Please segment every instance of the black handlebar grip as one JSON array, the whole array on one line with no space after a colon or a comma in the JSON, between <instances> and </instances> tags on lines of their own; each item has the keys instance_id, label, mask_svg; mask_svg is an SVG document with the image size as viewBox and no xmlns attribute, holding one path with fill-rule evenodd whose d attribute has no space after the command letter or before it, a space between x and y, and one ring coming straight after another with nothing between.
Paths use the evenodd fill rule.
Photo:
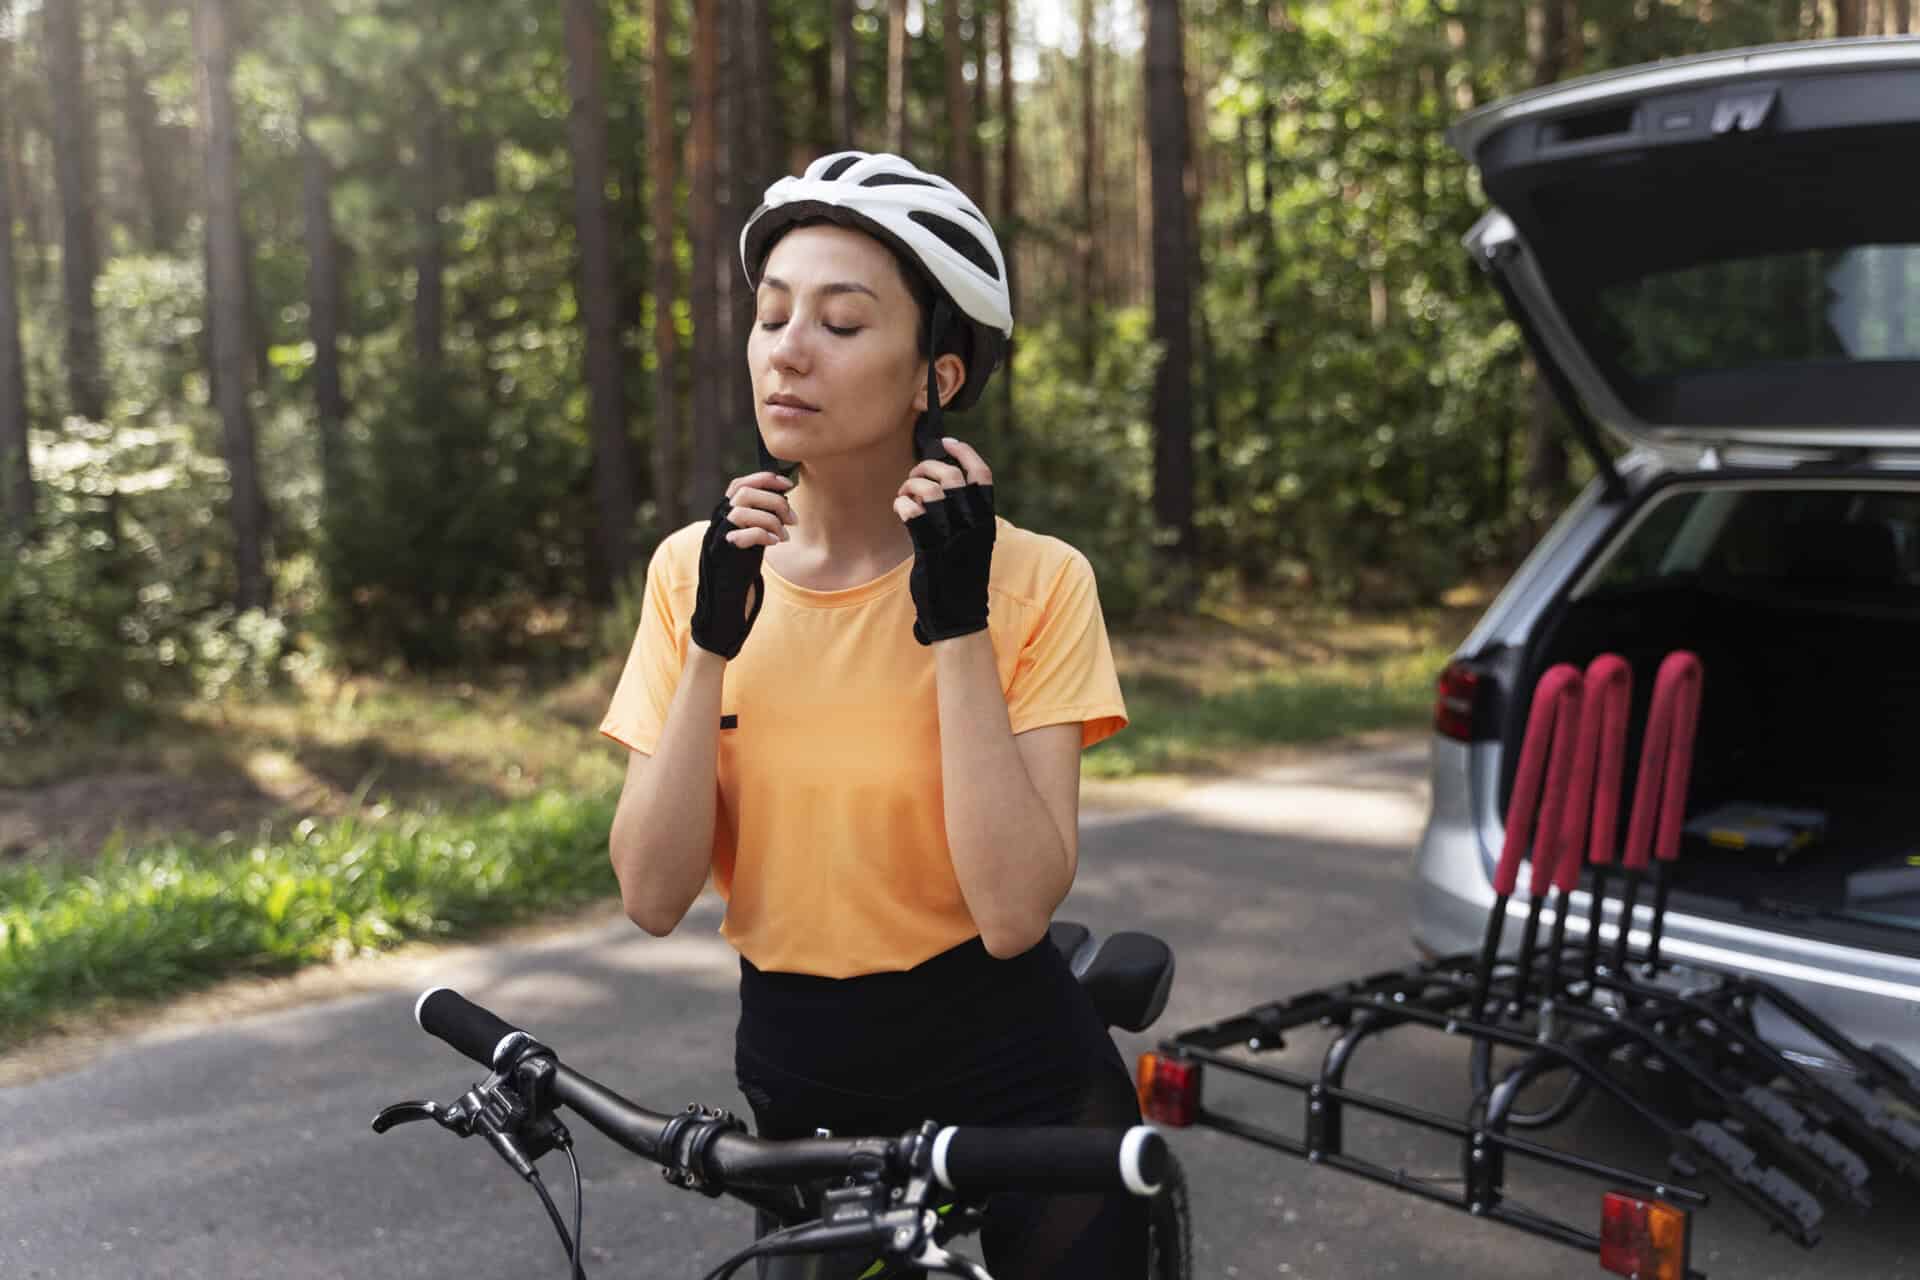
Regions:
<instances>
[{"instance_id":1,"label":"black handlebar grip","mask_svg":"<svg viewBox=\"0 0 1920 1280\"><path fill-rule=\"evenodd\" d=\"M494 1068L499 1051L509 1037L525 1034L486 1009L475 1004L448 987L435 987L422 993L415 1005L415 1020L424 1031L441 1039L469 1058L489 1068Z\"/></svg>"},{"instance_id":2,"label":"black handlebar grip","mask_svg":"<svg viewBox=\"0 0 1920 1280\"><path fill-rule=\"evenodd\" d=\"M946 1189L972 1192L1002 1189L1037 1188L1077 1191L1126 1191L1146 1197L1157 1193L1164 1183L1171 1154L1163 1137L1150 1126L1137 1125L1125 1130L1057 1126L1032 1128L948 1127L937 1134L933 1154L934 1175Z\"/></svg>"}]
</instances>

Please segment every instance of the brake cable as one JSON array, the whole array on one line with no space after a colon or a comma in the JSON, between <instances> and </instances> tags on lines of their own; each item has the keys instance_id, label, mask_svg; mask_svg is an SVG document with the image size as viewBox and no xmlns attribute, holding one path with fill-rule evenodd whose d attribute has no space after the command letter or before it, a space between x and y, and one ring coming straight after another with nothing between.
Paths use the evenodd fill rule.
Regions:
<instances>
[{"instance_id":1,"label":"brake cable","mask_svg":"<svg viewBox=\"0 0 1920 1280\"><path fill-rule=\"evenodd\" d=\"M371 1125L378 1134L399 1124L430 1119L462 1139L478 1134L537 1193L567 1252L572 1280L586 1280L580 1259L584 1251L582 1180L570 1133L550 1108L532 1106L507 1083L508 1077L496 1071L449 1105L424 1100L403 1102L383 1108ZM574 1228L571 1235L534 1161L554 1148L565 1152L572 1172L575 1207ZM530 1093L542 1095L545 1076L536 1067L527 1076Z\"/></svg>"}]
</instances>

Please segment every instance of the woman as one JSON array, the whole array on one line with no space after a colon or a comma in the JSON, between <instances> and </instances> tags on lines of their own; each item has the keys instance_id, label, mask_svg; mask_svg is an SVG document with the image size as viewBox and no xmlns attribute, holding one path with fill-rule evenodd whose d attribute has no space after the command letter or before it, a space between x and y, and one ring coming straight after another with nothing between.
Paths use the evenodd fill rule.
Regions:
<instances>
[{"instance_id":1,"label":"woman","mask_svg":"<svg viewBox=\"0 0 1920 1280\"><path fill-rule=\"evenodd\" d=\"M1076 870L1079 752L1127 722L1090 567L1079 551L995 516L989 465L972 446L939 433L942 413L977 401L1013 327L1003 257L987 220L959 189L893 155L839 152L774 185L742 233L742 260L758 309L748 349L763 469L733 480L710 518L665 538L649 563L643 620L601 732L632 749L609 845L628 915L656 936L671 932L712 876L728 905L721 932L742 955L736 1074L763 1136L899 1134L932 1117L944 1124L1137 1124L1134 1090L1116 1049L1046 934ZM1145 1207L1134 1197L1023 1197L995 1201L981 1241L997 1278L1144 1275Z\"/></svg>"}]
</instances>

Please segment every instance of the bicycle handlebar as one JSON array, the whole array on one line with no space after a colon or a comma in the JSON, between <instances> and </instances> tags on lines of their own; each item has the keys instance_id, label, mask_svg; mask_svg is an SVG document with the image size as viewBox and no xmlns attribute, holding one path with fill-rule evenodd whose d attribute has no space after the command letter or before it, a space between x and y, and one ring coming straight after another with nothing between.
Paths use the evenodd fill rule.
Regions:
<instances>
[{"instance_id":1,"label":"bicycle handlebar","mask_svg":"<svg viewBox=\"0 0 1920 1280\"><path fill-rule=\"evenodd\" d=\"M1149 1126L1139 1125L1122 1131L1066 1127L1005 1128L989 1127L945 1127L936 1137L933 1155L935 1177L946 1189L963 1192L992 1189L1124 1190L1143 1197L1155 1194L1164 1183L1168 1154L1164 1139Z\"/></svg>"},{"instance_id":2,"label":"bicycle handlebar","mask_svg":"<svg viewBox=\"0 0 1920 1280\"><path fill-rule=\"evenodd\" d=\"M490 1011L464 998L450 988L436 987L424 991L416 1002L414 1012L417 1024L429 1034L441 1039L465 1056L490 1069L498 1069L500 1056L515 1035L525 1035Z\"/></svg>"},{"instance_id":3,"label":"bicycle handlebar","mask_svg":"<svg viewBox=\"0 0 1920 1280\"><path fill-rule=\"evenodd\" d=\"M917 1133L901 1138L807 1138L773 1142L730 1130L706 1134L695 1153L691 1128L683 1124L674 1137L675 1150L664 1150L672 1126L685 1118L653 1113L564 1064L538 1040L447 987L426 990L415 1004L415 1017L421 1028L487 1068L504 1072L531 1053L545 1054L553 1064L552 1097L629 1151L655 1162L686 1167L691 1160L702 1180L719 1189L775 1186L904 1167ZM948 1190L970 1194L1017 1189L1156 1194L1164 1181L1171 1154L1161 1134L1146 1125L1120 1130L1064 1126L1021 1128L947 1127L937 1131L931 1155L933 1176Z\"/></svg>"}]
</instances>

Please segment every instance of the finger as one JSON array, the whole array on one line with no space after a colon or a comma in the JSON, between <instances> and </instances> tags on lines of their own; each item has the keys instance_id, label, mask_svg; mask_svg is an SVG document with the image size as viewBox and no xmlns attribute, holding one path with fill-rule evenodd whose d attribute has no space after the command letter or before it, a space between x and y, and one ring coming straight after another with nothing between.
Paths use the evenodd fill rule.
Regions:
<instances>
[{"instance_id":1,"label":"finger","mask_svg":"<svg viewBox=\"0 0 1920 1280\"><path fill-rule=\"evenodd\" d=\"M893 504L893 508L897 516L903 523L917 518L925 514L924 508L912 498L904 495L896 498Z\"/></svg>"},{"instance_id":2,"label":"finger","mask_svg":"<svg viewBox=\"0 0 1920 1280\"><path fill-rule=\"evenodd\" d=\"M792 488L794 481L773 471L761 471L734 478L728 485L726 496L731 499L740 489L747 487L770 490L774 492L779 492Z\"/></svg>"},{"instance_id":3,"label":"finger","mask_svg":"<svg viewBox=\"0 0 1920 1280\"><path fill-rule=\"evenodd\" d=\"M966 482L964 474L961 469L950 463L937 460L925 460L918 463L910 472L910 476L922 477L933 481L944 488L962 488Z\"/></svg>"},{"instance_id":4,"label":"finger","mask_svg":"<svg viewBox=\"0 0 1920 1280\"><path fill-rule=\"evenodd\" d=\"M946 489L934 479L910 476L901 486L900 493L913 499L922 504L941 502L946 499Z\"/></svg>"},{"instance_id":5,"label":"finger","mask_svg":"<svg viewBox=\"0 0 1920 1280\"><path fill-rule=\"evenodd\" d=\"M769 546L777 544L782 539L767 530L756 528L734 529L725 535L726 541L737 548L745 549L755 546Z\"/></svg>"},{"instance_id":6,"label":"finger","mask_svg":"<svg viewBox=\"0 0 1920 1280\"><path fill-rule=\"evenodd\" d=\"M779 515L773 512L737 506L729 511L729 522L739 528L755 528L768 532L777 540L785 540L787 536L784 524Z\"/></svg>"},{"instance_id":7,"label":"finger","mask_svg":"<svg viewBox=\"0 0 1920 1280\"><path fill-rule=\"evenodd\" d=\"M750 486L740 489L730 498L735 508L751 508L770 512L785 523L797 523L797 515L790 501L782 494Z\"/></svg>"},{"instance_id":8,"label":"finger","mask_svg":"<svg viewBox=\"0 0 1920 1280\"><path fill-rule=\"evenodd\" d=\"M942 437L942 444L959 465L964 474L966 483L973 484L990 484L992 480L991 470L980 454L969 445L953 437Z\"/></svg>"}]
</instances>

